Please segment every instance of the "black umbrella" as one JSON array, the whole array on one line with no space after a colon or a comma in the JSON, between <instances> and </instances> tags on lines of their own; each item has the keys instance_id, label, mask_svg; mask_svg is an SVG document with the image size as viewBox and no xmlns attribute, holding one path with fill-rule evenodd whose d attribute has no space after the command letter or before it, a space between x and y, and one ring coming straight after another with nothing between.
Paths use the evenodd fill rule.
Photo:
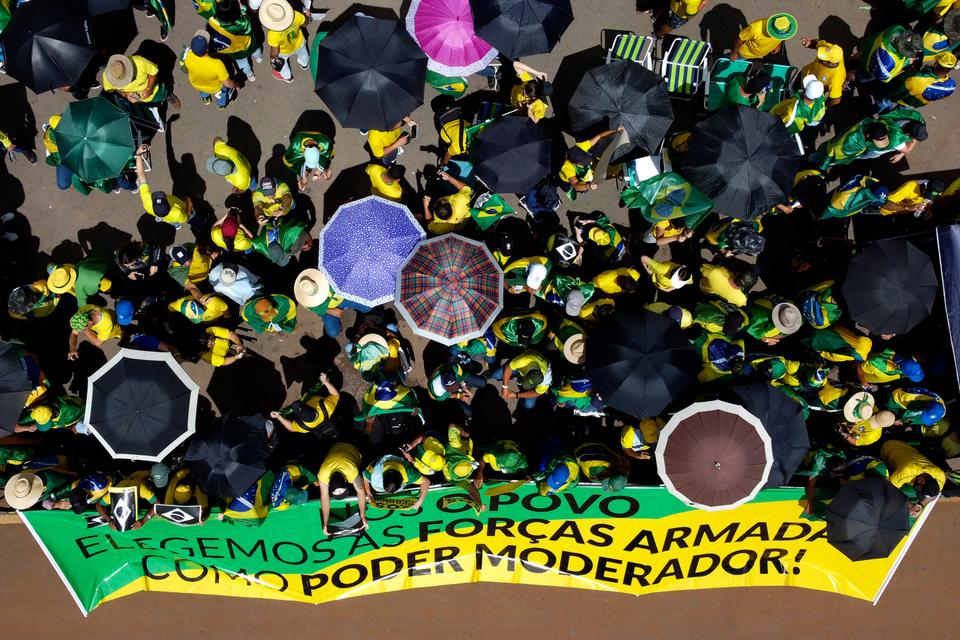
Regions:
<instances>
[{"instance_id":1,"label":"black umbrella","mask_svg":"<svg viewBox=\"0 0 960 640\"><path fill-rule=\"evenodd\" d=\"M702 364L700 358L675 322L668 318L642 309L642 311L625 311L603 321L589 336L587 348L587 374L603 400L610 406L639 418L659 415L664 409L693 383Z\"/></svg>"},{"instance_id":2,"label":"black umbrella","mask_svg":"<svg viewBox=\"0 0 960 640\"><path fill-rule=\"evenodd\" d=\"M84 421L113 458L150 461L158 462L194 433L199 387L186 373L169 352L150 352L124 348L88 379L86 412Z\"/></svg>"},{"instance_id":3,"label":"black umbrella","mask_svg":"<svg viewBox=\"0 0 960 640\"><path fill-rule=\"evenodd\" d=\"M907 496L895 487L886 478L871 477L851 482L841 489L826 509L827 539L836 548L853 561L885 558L889 556L910 529Z\"/></svg>"},{"instance_id":4,"label":"black umbrella","mask_svg":"<svg viewBox=\"0 0 960 640\"><path fill-rule=\"evenodd\" d=\"M739 219L750 219L785 201L791 189L799 158L795 140L776 116L743 106L727 108L701 122L694 128L687 155L679 171L692 185L714 200L715 211Z\"/></svg>"},{"instance_id":5,"label":"black umbrella","mask_svg":"<svg viewBox=\"0 0 960 640\"><path fill-rule=\"evenodd\" d=\"M801 406L781 391L764 382L735 386L730 390L732 402L740 405L760 420L770 437L772 442L773 462L765 488L779 487L787 484L795 473L810 447L808 434Z\"/></svg>"},{"instance_id":6,"label":"black umbrella","mask_svg":"<svg viewBox=\"0 0 960 640\"><path fill-rule=\"evenodd\" d=\"M666 86L661 77L638 64L622 60L593 68L584 75L568 106L571 125L575 131L582 131L602 124L604 128L613 129L623 124L633 146L622 146L620 156L634 148L640 148L646 155L655 154L673 120L673 112Z\"/></svg>"},{"instance_id":7,"label":"black umbrella","mask_svg":"<svg viewBox=\"0 0 960 640\"><path fill-rule=\"evenodd\" d=\"M197 434L191 442L185 458L201 489L205 492L223 497L235 497L243 494L265 471L266 418L258 414L253 416L236 417L228 415L220 417L209 430Z\"/></svg>"},{"instance_id":8,"label":"black umbrella","mask_svg":"<svg viewBox=\"0 0 960 640\"><path fill-rule=\"evenodd\" d=\"M0 437L14 433L14 429L24 408L24 403L34 386L27 372L21 349L15 345L0 341Z\"/></svg>"},{"instance_id":9,"label":"black umbrella","mask_svg":"<svg viewBox=\"0 0 960 640\"><path fill-rule=\"evenodd\" d=\"M881 240L870 246L851 260L841 289L847 310L852 318L877 334L905 334L921 321L929 316L940 285L931 259L909 241L903 239Z\"/></svg>"},{"instance_id":10,"label":"black umbrella","mask_svg":"<svg viewBox=\"0 0 960 640\"><path fill-rule=\"evenodd\" d=\"M75 84L97 51L88 14L74 3L61 0L32 0L19 6L13 13L11 20L0 36L0 42L4 48L6 73L38 93Z\"/></svg>"},{"instance_id":11,"label":"black umbrella","mask_svg":"<svg viewBox=\"0 0 960 640\"><path fill-rule=\"evenodd\" d=\"M574 18L570 0L470 0L475 30L478 36L498 49L500 53L514 60L524 56L550 52L557 43Z\"/></svg>"},{"instance_id":12,"label":"black umbrella","mask_svg":"<svg viewBox=\"0 0 960 640\"><path fill-rule=\"evenodd\" d=\"M112 12L125 10L130 7L132 0L81 0L81 5L86 7L91 16L96 16Z\"/></svg>"},{"instance_id":13,"label":"black umbrella","mask_svg":"<svg viewBox=\"0 0 960 640\"><path fill-rule=\"evenodd\" d=\"M524 193L535 186L550 170L551 143L549 137L528 117L502 117L486 127L477 137L472 146L475 165L475 175L492 193Z\"/></svg>"},{"instance_id":14,"label":"black umbrella","mask_svg":"<svg viewBox=\"0 0 960 640\"><path fill-rule=\"evenodd\" d=\"M423 103L427 58L402 23L397 21L354 16L318 43L315 89L343 127L365 129L389 130Z\"/></svg>"}]
</instances>

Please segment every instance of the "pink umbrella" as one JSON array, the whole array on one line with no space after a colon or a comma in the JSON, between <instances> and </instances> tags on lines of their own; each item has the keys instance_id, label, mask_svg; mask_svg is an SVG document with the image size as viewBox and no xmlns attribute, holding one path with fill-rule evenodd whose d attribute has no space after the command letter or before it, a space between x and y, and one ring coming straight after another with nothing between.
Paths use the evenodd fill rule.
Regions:
<instances>
[{"instance_id":1,"label":"pink umbrella","mask_svg":"<svg viewBox=\"0 0 960 640\"><path fill-rule=\"evenodd\" d=\"M469 0L413 0L406 18L406 27L428 58L428 68L437 73L448 76L460 76L475 73L486 67L497 55L497 50L476 35Z\"/></svg>"}]
</instances>

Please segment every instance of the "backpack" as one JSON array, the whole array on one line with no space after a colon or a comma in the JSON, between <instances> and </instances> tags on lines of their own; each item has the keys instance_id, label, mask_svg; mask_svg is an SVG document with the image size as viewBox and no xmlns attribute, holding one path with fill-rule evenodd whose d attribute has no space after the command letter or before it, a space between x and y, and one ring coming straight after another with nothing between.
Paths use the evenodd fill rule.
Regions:
<instances>
[{"instance_id":1,"label":"backpack","mask_svg":"<svg viewBox=\"0 0 960 640\"><path fill-rule=\"evenodd\" d=\"M740 221L733 221L726 231L724 239L729 249L735 253L752 256L757 256L764 250L765 244L765 237L757 230L752 222Z\"/></svg>"}]
</instances>

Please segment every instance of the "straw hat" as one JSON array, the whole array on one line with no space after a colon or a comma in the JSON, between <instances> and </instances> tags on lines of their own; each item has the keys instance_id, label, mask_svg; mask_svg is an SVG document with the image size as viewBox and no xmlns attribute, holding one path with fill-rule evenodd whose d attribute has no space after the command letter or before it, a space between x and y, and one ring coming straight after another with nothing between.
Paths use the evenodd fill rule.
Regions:
<instances>
[{"instance_id":1,"label":"straw hat","mask_svg":"<svg viewBox=\"0 0 960 640\"><path fill-rule=\"evenodd\" d=\"M264 0L258 11L260 21L264 28L273 31L284 31L292 25L294 20L294 11L290 5L284 0Z\"/></svg>"},{"instance_id":2,"label":"straw hat","mask_svg":"<svg viewBox=\"0 0 960 640\"><path fill-rule=\"evenodd\" d=\"M136 69L131 59L124 55L120 54L115 54L110 57L104 69L104 77L109 84L118 87L124 87L134 80Z\"/></svg>"},{"instance_id":3,"label":"straw hat","mask_svg":"<svg viewBox=\"0 0 960 640\"><path fill-rule=\"evenodd\" d=\"M62 294L66 293L73 288L77 278L77 272L73 265L66 264L58 266L51 271L47 280L47 286L54 294Z\"/></svg>"},{"instance_id":4,"label":"straw hat","mask_svg":"<svg viewBox=\"0 0 960 640\"><path fill-rule=\"evenodd\" d=\"M803 319L798 307L791 303L787 302L783 302L774 306L771 316L771 319L776 329L787 336L797 332L801 327L803 323Z\"/></svg>"},{"instance_id":5,"label":"straw hat","mask_svg":"<svg viewBox=\"0 0 960 640\"><path fill-rule=\"evenodd\" d=\"M385 337L375 333L368 333L358 339L356 343L359 349L360 348L369 343L379 344L385 348L389 349L388 343Z\"/></svg>"},{"instance_id":6,"label":"straw hat","mask_svg":"<svg viewBox=\"0 0 960 640\"><path fill-rule=\"evenodd\" d=\"M323 303L330 297L331 293L329 283L323 273L317 269L311 268L305 270L298 275L294 285L294 290L295 296L298 302L305 307L315 307Z\"/></svg>"},{"instance_id":7,"label":"straw hat","mask_svg":"<svg viewBox=\"0 0 960 640\"><path fill-rule=\"evenodd\" d=\"M11 477L4 488L4 498L11 507L18 510L28 509L39 501L42 495L44 487L42 480L35 474L30 472L21 472Z\"/></svg>"},{"instance_id":8,"label":"straw hat","mask_svg":"<svg viewBox=\"0 0 960 640\"><path fill-rule=\"evenodd\" d=\"M568 337L563 344L563 355L566 360L574 364L582 364L585 360L585 336L581 333L577 333Z\"/></svg>"},{"instance_id":9,"label":"straw hat","mask_svg":"<svg viewBox=\"0 0 960 640\"><path fill-rule=\"evenodd\" d=\"M843 409L844 418L849 422L854 423L871 418L875 404L874 398L870 393L864 392L857 392L850 397L846 402Z\"/></svg>"}]
</instances>

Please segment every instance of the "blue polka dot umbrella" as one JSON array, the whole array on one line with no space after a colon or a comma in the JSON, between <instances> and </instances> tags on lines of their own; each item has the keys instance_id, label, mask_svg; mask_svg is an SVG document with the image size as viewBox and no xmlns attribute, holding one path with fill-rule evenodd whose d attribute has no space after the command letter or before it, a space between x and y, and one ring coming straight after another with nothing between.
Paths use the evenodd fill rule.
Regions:
<instances>
[{"instance_id":1,"label":"blue polka dot umbrella","mask_svg":"<svg viewBox=\"0 0 960 640\"><path fill-rule=\"evenodd\" d=\"M419 241L425 237L424 231L407 207L376 196L369 196L341 206L321 232L319 238L319 267L337 294L346 299L368 306L384 304L393 300L401 267Z\"/></svg>"}]
</instances>

